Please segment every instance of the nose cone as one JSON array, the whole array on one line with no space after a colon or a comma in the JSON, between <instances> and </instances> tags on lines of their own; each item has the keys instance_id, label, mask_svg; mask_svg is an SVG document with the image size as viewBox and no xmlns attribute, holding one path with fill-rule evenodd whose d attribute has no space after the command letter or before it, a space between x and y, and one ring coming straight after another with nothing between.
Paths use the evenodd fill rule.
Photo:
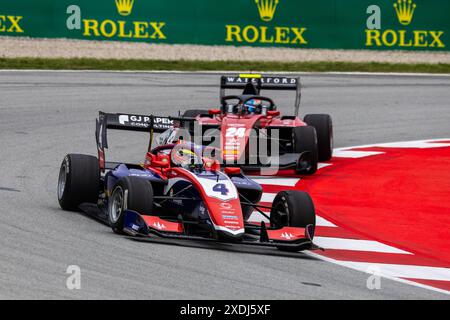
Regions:
<instances>
[{"instance_id":1,"label":"nose cone","mask_svg":"<svg viewBox=\"0 0 450 320\"><path fill-rule=\"evenodd\" d=\"M216 229L219 240L230 242L238 242L242 240L245 233L244 230L239 231L239 233L229 230L225 230L221 229L223 230L217 230Z\"/></svg>"}]
</instances>

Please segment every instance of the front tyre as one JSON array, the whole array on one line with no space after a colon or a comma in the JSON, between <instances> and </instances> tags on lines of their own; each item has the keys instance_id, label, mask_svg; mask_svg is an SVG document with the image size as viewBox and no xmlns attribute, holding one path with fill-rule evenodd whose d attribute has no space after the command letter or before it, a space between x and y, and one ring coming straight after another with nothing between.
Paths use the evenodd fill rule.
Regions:
<instances>
[{"instance_id":1,"label":"front tyre","mask_svg":"<svg viewBox=\"0 0 450 320\"><path fill-rule=\"evenodd\" d=\"M282 191L278 193L274 199L272 206L270 218L271 227L280 228L287 226L304 228L309 225L315 226L316 221L315 208L312 200L308 193L301 191L290 190L288 191Z\"/></svg>"},{"instance_id":2,"label":"front tyre","mask_svg":"<svg viewBox=\"0 0 450 320\"><path fill-rule=\"evenodd\" d=\"M133 177L126 177L121 179L120 179L114 187L108 202L108 217L112 230L116 233L122 234L124 226L124 210L130 210L135 211L142 215L151 215L153 208L153 190L150 182L141 178Z\"/></svg>"},{"instance_id":3,"label":"front tyre","mask_svg":"<svg viewBox=\"0 0 450 320\"><path fill-rule=\"evenodd\" d=\"M304 117L304 122L316 129L318 144L318 161L328 161L332 158L333 148L333 130L332 119L330 115L326 114L309 114Z\"/></svg>"},{"instance_id":4,"label":"front tyre","mask_svg":"<svg viewBox=\"0 0 450 320\"><path fill-rule=\"evenodd\" d=\"M76 154L69 154L64 159L61 165L58 179L57 194L60 207L64 210L74 211L78 210L79 205L83 203L97 203L100 185L100 173L98 161L96 157L88 155Z\"/></svg>"},{"instance_id":5,"label":"front tyre","mask_svg":"<svg viewBox=\"0 0 450 320\"><path fill-rule=\"evenodd\" d=\"M282 191L277 194L273 202L270 217L270 224L272 228L293 227L305 228L309 225L313 226L311 236L313 238L316 221L315 207L311 198L308 193L300 191L289 190L291 191ZM278 250L289 251L297 251L297 250L284 247L279 247Z\"/></svg>"}]
</instances>

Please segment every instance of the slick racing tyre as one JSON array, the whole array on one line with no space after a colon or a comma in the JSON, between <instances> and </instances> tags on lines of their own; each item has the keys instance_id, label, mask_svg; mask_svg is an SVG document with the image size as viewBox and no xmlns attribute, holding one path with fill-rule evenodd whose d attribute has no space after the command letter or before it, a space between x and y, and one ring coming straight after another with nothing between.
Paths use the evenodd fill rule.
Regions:
<instances>
[{"instance_id":1,"label":"slick racing tyre","mask_svg":"<svg viewBox=\"0 0 450 320\"><path fill-rule=\"evenodd\" d=\"M306 226L311 224L315 226L316 220L314 204L308 193L300 191L290 190L288 191L282 191L277 194L273 202L270 217L270 221L271 227L278 228L288 226L305 228Z\"/></svg>"},{"instance_id":2,"label":"slick racing tyre","mask_svg":"<svg viewBox=\"0 0 450 320\"><path fill-rule=\"evenodd\" d=\"M74 154L69 154L64 159L61 165L58 179L57 194L60 207L64 210L69 210L74 211L78 210L79 205L83 203L97 203L100 185L100 173L98 161L96 157L88 155Z\"/></svg>"},{"instance_id":3,"label":"slick racing tyre","mask_svg":"<svg viewBox=\"0 0 450 320\"><path fill-rule=\"evenodd\" d=\"M331 159L333 151L333 130L332 119L330 115L326 114L309 114L304 117L304 122L309 126L313 126L316 130L317 137L318 143L318 161L327 161Z\"/></svg>"},{"instance_id":4,"label":"slick racing tyre","mask_svg":"<svg viewBox=\"0 0 450 320\"><path fill-rule=\"evenodd\" d=\"M183 117L192 118L194 118L198 116L199 115L204 114L208 114L208 110L194 109L192 110L187 110L183 113Z\"/></svg>"},{"instance_id":5,"label":"slick racing tyre","mask_svg":"<svg viewBox=\"0 0 450 320\"><path fill-rule=\"evenodd\" d=\"M308 193L294 190L290 190L288 191L282 191L277 194L273 202L270 217L270 226L273 228L281 228L287 226L305 228L309 225L313 225L313 231L311 235L313 238L316 221L316 217L314 205L312 200ZM280 250L291 251L290 249L285 247L279 247ZM296 251L298 250L291 250Z\"/></svg>"},{"instance_id":6,"label":"slick racing tyre","mask_svg":"<svg viewBox=\"0 0 450 320\"><path fill-rule=\"evenodd\" d=\"M119 180L113 189L108 201L108 218L113 231L122 235L124 226L124 210L130 210L135 211L142 215L151 215L153 207L153 191L151 183L147 180L135 177L126 177Z\"/></svg>"},{"instance_id":7,"label":"slick racing tyre","mask_svg":"<svg viewBox=\"0 0 450 320\"><path fill-rule=\"evenodd\" d=\"M300 153L308 152L308 165L306 170L300 171L297 170L297 173L313 174L317 171L318 163L318 149L316 131L314 127L308 126L302 126L293 128L293 139L294 153Z\"/></svg>"}]
</instances>

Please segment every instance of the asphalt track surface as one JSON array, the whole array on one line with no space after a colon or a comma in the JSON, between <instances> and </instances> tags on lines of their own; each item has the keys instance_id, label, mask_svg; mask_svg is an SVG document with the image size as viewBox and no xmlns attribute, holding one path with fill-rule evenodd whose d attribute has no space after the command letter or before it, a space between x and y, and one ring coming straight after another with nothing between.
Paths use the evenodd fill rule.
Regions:
<instances>
[{"instance_id":1,"label":"asphalt track surface","mask_svg":"<svg viewBox=\"0 0 450 320\"><path fill-rule=\"evenodd\" d=\"M0 299L16 298L137 299L414 299L448 299L448 295L384 279L380 290L368 290L366 286L367 274L318 260L303 254L285 254L272 249L246 248L233 245L209 245L194 243L179 245L172 243L139 243L113 234L110 228L83 215L60 210L56 198L56 185L59 166L66 153L95 154L94 121L98 111L161 114L174 114L180 109L214 106L218 101L218 75L195 74L25 72L0 72ZM382 142L446 137L450 136L450 78L417 76L317 75L302 75L303 85L302 114L315 112L332 114L335 127L335 146L339 147ZM123 135L113 133L110 138L112 154L116 159L140 161L144 157L146 137L141 134ZM81 290L67 290L66 285L66 267L77 264L81 269ZM291 113L293 96L286 98L275 92L274 97L282 111Z\"/></svg>"}]
</instances>

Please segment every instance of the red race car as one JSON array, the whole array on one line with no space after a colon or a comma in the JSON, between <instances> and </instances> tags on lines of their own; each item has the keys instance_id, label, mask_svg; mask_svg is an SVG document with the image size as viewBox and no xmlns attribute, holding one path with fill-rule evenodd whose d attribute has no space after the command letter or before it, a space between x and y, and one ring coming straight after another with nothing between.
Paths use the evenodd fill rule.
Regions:
<instances>
[{"instance_id":1,"label":"red race car","mask_svg":"<svg viewBox=\"0 0 450 320\"><path fill-rule=\"evenodd\" d=\"M178 139L177 131L181 128L173 128L171 118L148 115L114 114L100 112L97 122L96 133L98 157L79 154L68 154L63 160L59 174L57 193L61 208L65 210L83 211L110 226L117 233L125 233L138 240L151 240L155 237L223 242L274 247L284 250L295 251L318 248L313 242L316 217L313 203L309 195L305 192L291 190L278 192L271 205L261 204L262 188L259 184L242 174L240 168L226 168L222 169L218 161L204 156L206 147ZM107 129L112 129L145 132L151 136L144 163L106 162L105 151L108 147ZM249 218L253 211L257 211L270 220L270 224L250 222ZM157 145L152 147L153 133L160 133Z\"/></svg>"},{"instance_id":2,"label":"red race car","mask_svg":"<svg viewBox=\"0 0 450 320\"><path fill-rule=\"evenodd\" d=\"M296 173L303 174L312 174L316 172L319 161L331 160L333 147L333 129L331 115L323 114L307 114L302 121L298 116L301 94L300 78L296 77L263 77L259 75L252 74L235 76L222 76L220 93L221 107L217 109L203 110L187 110L179 119L182 127L189 128L190 133L195 137L202 136L201 144L208 145L213 141L215 145L222 153L221 159L224 166L234 166L239 165L244 171L260 171L264 174L262 169L275 169L276 171L284 169L295 169ZM275 102L271 98L260 95L261 90L291 90L296 92L294 115L281 115ZM225 89L243 89L242 95L225 95Z\"/></svg>"}]
</instances>

